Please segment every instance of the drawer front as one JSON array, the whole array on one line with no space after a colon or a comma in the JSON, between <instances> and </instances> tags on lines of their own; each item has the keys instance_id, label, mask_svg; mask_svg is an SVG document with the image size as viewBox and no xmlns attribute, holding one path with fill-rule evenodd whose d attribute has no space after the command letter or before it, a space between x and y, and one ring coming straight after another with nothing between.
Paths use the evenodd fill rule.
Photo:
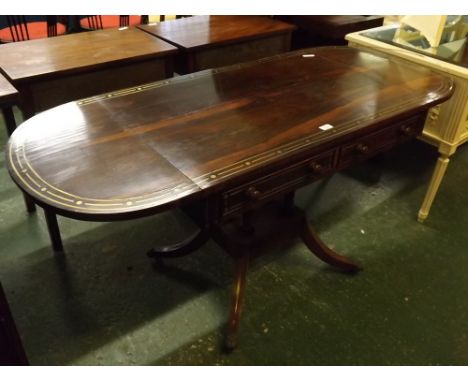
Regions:
<instances>
[{"instance_id":1,"label":"drawer front","mask_svg":"<svg viewBox=\"0 0 468 382\"><path fill-rule=\"evenodd\" d=\"M241 211L249 209L263 202L296 189L333 171L334 155L336 150L332 150L299 162L284 169L276 171L250 182L247 182L240 186L227 191L222 194L222 217Z\"/></svg>"},{"instance_id":2,"label":"drawer front","mask_svg":"<svg viewBox=\"0 0 468 382\"><path fill-rule=\"evenodd\" d=\"M389 149L395 145L410 139L419 134L423 127L424 117L419 115L390 126L378 132L369 134L345 144L340 149L338 167L341 169L350 165L354 162L358 162L372 156Z\"/></svg>"},{"instance_id":3,"label":"drawer front","mask_svg":"<svg viewBox=\"0 0 468 382\"><path fill-rule=\"evenodd\" d=\"M283 195L335 171L341 170L376 154L387 150L398 144L414 137L420 133L424 124L425 114L420 114L372 133L347 141L336 148L310 158L302 160L283 169L271 172L266 175L226 191L222 193L221 208L221 218L229 215L251 209L275 197Z\"/></svg>"}]
</instances>

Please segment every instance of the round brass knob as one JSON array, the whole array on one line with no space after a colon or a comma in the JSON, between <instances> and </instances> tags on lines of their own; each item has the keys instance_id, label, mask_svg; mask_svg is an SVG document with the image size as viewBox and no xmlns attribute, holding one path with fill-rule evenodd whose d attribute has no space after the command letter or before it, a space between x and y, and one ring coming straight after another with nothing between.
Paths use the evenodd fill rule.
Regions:
<instances>
[{"instance_id":1,"label":"round brass knob","mask_svg":"<svg viewBox=\"0 0 468 382\"><path fill-rule=\"evenodd\" d=\"M359 143L356 147L356 151L357 151L362 154L364 154L368 153L369 149L369 146L363 143Z\"/></svg>"},{"instance_id":2,"label":"round brass knob","mask_svg":"<svg viewBox=\"0 0 468 382\"><path fill-rule=\"evenodd\" d=\"M319 163L315 161L313 161L309 163L309 169L313 172L319 174L324 172L324 167Z\"/></svg>"},{"instance_id":3,"label":"round brass knob","mask_svg":"<svg viewBox=\"0 0 468 382\"><path fill-rule=\"evenodd\" d=\"M403 125L402 127L401 125L400 131L406 136L410 136L414 134L414 129L412 127Z\"/></svg>"},{"instance_id":4,"label":"round brass knob","mask_svg":"<svg viewBox=\"0 0 468 382\"><path fill-rule=\"evenodd\" d=\"M261 196L261 192L254 187L252 186L246 190L246 194L251 200L255 201L259 200L260 196Z\"/></svg>"}]
</instances>

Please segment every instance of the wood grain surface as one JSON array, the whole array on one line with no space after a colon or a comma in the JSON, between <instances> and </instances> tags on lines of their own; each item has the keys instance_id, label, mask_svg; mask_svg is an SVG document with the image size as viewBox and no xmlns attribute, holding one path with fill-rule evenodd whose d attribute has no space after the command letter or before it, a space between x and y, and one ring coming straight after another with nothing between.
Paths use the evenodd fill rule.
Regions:
<instances>
[{"instance_id":1,"label":"wood grain surface","mask_svg":"<svg viewBox=\"0 0 468 382\"><path fill-rule=\"evenodd\" d=\"M287 33L295 29L295 26L287 23L264 16L195 16L179 19L166 21L159 23L138 26L138 28L167 41L183 50L192 50L210 47L223 44L229 44L264 37Z\"/></svg>"},{"instance_id":2,"label":"wood grain surface","mask_svg":"<svg viewBox=\"0 0 468 382\"><path fill-rule=\"evenodd\" d=\"M13 83L41 78L59 77L63 75L83 71L88 71L119 64L140 61L173 54L177 51L175 47L136 28L130 27L125 29L110 29L73 34L49 38L0 45L0 67L3 72Z\"/></svg>"},{"instance_id":3,"label":"wood grain surface","mask_svg":"<svg viewBox=\"0 0 468 382\"><path fill-rule=\"evenodd\" d=\"M395 58L346 47L324 47L288 53L252 62L175 78L63 105L37 115L23 123L11 137L7 150L7 164L14 181L38 202L71 216L109 220L140 216L172 207L193 197L203 197L237 184L249 174L259 177L277 163L291 163L299 154L306 158L323 154L365 134L372 134L376 137L358 144L353 141L354 152L365 151L367 143L392 138L383 129L405 120L420 119L428 108L449 98L454 88L450 79L431 71ZM326 166L328 162L326 155L322 160L322 166Z\"/></svg>"}]
</instances>

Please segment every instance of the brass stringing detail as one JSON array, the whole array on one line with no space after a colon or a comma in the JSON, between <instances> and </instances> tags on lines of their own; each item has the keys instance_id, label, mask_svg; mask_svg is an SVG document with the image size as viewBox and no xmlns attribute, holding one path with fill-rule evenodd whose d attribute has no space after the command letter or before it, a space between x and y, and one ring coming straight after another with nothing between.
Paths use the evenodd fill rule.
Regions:
<instances>
[{"instance_id":1,"label":"brass stringing detail","mask_svg":"<svg viewBox=\"0 0 468 382\"><path fill-rule=\"evenodd\" d=\"M174 199L177 199L188 192L198 189L198 186L192 183L181 183L171 185L162 190L133 197L118 199L95 199L74 195L60 189L50 184L36 173L27 159L24 148L24 142L19 146L10 146L9 155L9 160L12 168L18 180L38 198L72 210L86 212L123 212L141 209L146 206L150 207L158 205L158 202L167 202Z\"/></svg>"},{"instance_id":2,"label":"brass stringing detail","mask_svg":"<svg viewBox=\"0 0 468 382\"><path fill-rule=\"evenodd\" d=\"M339 129L339 136L367 122L375 120L408 107L420 105L416 100L410 100L405 103L385 109L376 115L349 121L341 125L335 125L335 129L321 132L318 137L312 135L283 145L262 153L241 160L212 172L194 178L192 183L185 183L169 186L165 189L142 195L120 199L94 199L73 195L48 183L36 173L27 159L23 141L14 148L10 144L9 160L12 168L18 180L41 199L75 210L86 212L111 212L115 211L122 212L140 209L146 205L155 206L158 201L168 201L177 199L188 192L208 186L245 169L255 167L272 160L280 158L323 141L336 134ZM165 86L174 83L189 81L193 79L238 68L246 67L259 63L274 61L284 56L272 56L252 62L239 64L212 70L207 70L194 74L174 78L125 89L79 100L77 104L81 106L107 99L116 98ZM436 106L431 109L429 119L437 121L440 107ZM291 52L285 56L303 55L304 51ZM13 155L14 150L16 154L16 164ZM438 91L443 89L442 83ZM54 200L48 196L55 196ZM53 188L54 192L48 190Z\"/></svg>"},{"instance_id":3,"label":"brass stringing detail","mask_svg":"<svg viewBox=\"0 0 468 382\"><path fill-rule=\"evenodd\" d=\"M321 142L325 141L331 136L335 136L339 129L339 135L346 133L365 123L398 111L406 107L410 107L414 104L418 104L418 101L410 100L404 104L387 108L381 112L376 116L370 116L366 118L359 118L340 125L335 125L335 129L333 129L321 132L318 137L310 136L296 140L270 150L241 160L230 165L197 177L192 180L203 188L230 176L242 171L248 167L252 168L267 162L273 159L278 159Z\"/></svg>"},{"instance_id":4,"label":"brass stringing detail","mask_svg":"<svg viewBox=\"0 0 468 382\"><path fill-rule=\"evenodd\" d=\"M235 64L221 68L213 69L209 69L187 75L159 81L138 86L119 90L112 92L86 98L76 101L79 106L81 106L100 101L106 99L119 97L149 90L161 87L175 83L183 82L208 76L211 74L215 74L234 69L238 69L254 65L256 63L263 63L280 59L283 57L277 55L255 60L257 61ZM287 56L301 55L299 53L295 52L290 52Z\"/></svg>"}]
</instances>

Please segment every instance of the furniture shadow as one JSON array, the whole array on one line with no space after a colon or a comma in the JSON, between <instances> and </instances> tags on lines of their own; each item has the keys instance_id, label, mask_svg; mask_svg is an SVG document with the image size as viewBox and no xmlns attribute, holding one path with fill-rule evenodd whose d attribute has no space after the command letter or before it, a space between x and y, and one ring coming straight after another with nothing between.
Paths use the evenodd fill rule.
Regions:
<instances>
[{"instance_id":1,"label":"furniture shadow","mask_svg":"<svg viewBox=\"0 0 468 382\"><path fill-rule=\"evenodd\" d=\"M200 250L182 259L165 260L166 266L157 266L144 253L157 243L156 236L162 237L166 241L184 234L188 224L179 214L167 213L160 216L138 220L105 224L79 235L64 240L65 255L54 255L48 247L3 262L0 274L21 336L31 364L64 365L98 349L150 321L155 320L191 300L211 291L223 293L223 289L231 280L230 260L221 249L212 243L208 243ZM60 218L61 224L68 223L65 218ZM227 311L228 301L225 307L218 307Z\"/></svg>"}]
</instances>

